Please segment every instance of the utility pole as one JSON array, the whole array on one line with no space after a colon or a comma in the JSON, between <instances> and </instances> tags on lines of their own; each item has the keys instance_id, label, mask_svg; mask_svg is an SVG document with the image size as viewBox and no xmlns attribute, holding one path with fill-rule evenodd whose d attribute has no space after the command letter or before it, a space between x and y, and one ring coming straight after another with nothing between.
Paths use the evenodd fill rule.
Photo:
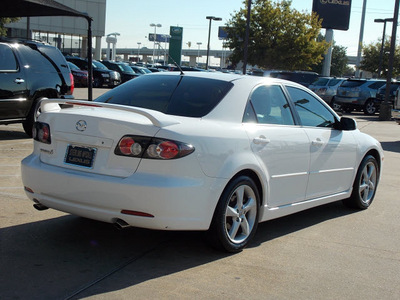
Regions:
<instances>
[{"instance_id":1,"label":"utility pole","mask_svg":"<svg viewBox=\"0 0 400 300\"><path fill-rule=\"evenodd\" d=\"M249 33L250 22L251 12L251 8L252 0L247 0L247 14L246 29L245 34L244 49L243 68L243 74L245 75L247 71L247 67L248 51Z\"/></svg>"},{"instance_id":2,"label":"utility pole","mask_svg":"<svg viewBox=\"0 0 400 300\"><path fill-rule=\"evenodd\" d=\"M399 8L399 4L400 0L395 0L395 4L393 22L391 41L390 52L386 84L385 101L380 105L380 109L379 120L387 121L391 119L391 109L392 105L390 102L390 87L392 78L394 58L396 39L398 20Z\"/></svg>"},{"instance_id":3,"label":"utility pole","mask_svg":"<svg viewBox=\"0 0 400 300\"><path fill-rule=\"evenodd\" d=\"M359 41L357 58L356 63L356 73L355 75L356 77L360 77L360 66L362 51L363 40L364 28L365 18L366 10L367 0L364 0L363 5L362 13L362 17L360 29ZM399 0L395 0L397 1Z\"/></svg>"}]
</instances>

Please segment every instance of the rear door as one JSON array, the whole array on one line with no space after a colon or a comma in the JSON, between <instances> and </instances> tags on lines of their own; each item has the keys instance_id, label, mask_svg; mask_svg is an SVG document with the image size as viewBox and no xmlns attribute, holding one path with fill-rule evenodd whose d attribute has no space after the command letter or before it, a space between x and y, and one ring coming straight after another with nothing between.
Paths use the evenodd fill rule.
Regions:
<instances>
[{"instance_id":1,"label":"rear door","mask_svg":"<svg viewBox=\"0 0 400 300\"><path fill-rule=\"evenodd\" d=\"M27 79L23 70L23 68L18 62L13 49L8 44L0 43L0 120L11 120L25 117L30 108L30 104L27 100L28 91L27 90Z\"/></svg>"}]
</instances>

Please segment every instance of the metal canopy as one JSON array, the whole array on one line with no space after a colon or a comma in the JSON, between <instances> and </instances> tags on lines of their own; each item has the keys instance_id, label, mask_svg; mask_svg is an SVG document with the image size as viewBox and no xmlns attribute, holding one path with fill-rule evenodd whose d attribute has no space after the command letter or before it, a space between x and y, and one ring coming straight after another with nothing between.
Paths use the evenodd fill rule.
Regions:
<instances>
[{"instance_id":1,"label":"metal canopy","mask_svg":"<svg viewBox=\"0 0 400 300\"><path fill-rule=\"evenodd\" d=\"M92 99L92 80L93 76L92 71L92 31L91 26L92 18L88 14L77 11L69 7L52 0L2 0L0 12L0 17L29 17L52 16L60 16L83 17L88 21L88 51L87 55L88 61L89 84L88 93L88 98L90 102Z\"/></svg>"}]
</instances>

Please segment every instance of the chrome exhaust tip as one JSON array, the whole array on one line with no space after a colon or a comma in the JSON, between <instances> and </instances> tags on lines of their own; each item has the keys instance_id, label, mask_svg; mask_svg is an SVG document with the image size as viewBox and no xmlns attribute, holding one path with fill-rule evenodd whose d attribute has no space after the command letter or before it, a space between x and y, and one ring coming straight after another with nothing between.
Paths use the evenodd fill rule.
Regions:
<instances>
[{"instance_id":1,"label":"chrome exhaust tip","mask_svg":"<svg viewBox=\"0 0 400 300\"><path fill-rule=\"evenodd\" d=\"M49 208L45 206L44 205L39 203L35 203L34 205L33 203L33 207L39 211L47 210Z\"/></svg>"},{"instance_id":2,"label":"chrome exhaust tip","mask_svg":"<svg viewBox=\"0 0 400 300\"><path fill-rule=\"evenodd\" d=\"M114 224L117 228L117 229L121 230L128 227L130 227L132 226L128 224L128 223L121 219L116 219L114 223Z\"/></svg>"}]
</instances>

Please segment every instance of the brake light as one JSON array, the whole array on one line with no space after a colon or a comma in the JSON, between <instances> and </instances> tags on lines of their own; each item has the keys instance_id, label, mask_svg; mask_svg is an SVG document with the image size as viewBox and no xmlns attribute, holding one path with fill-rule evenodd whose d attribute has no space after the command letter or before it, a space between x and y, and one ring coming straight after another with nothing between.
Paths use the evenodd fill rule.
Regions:
<instances>
[{"instance_id":1,"label":"brake light","mask_svg":"<svg viewBox=\"0 0 400 300\"><path fill-rule=\"evenodd\" d=\"M33 126L32 132L32 136L34 140L44 143L49 144L51 144L51 140L50 127L47 123L37 122L35 122Z\"/></svg>"},{"instance_id":2,"label":"brake light","mask_svg":"<svg viewBox=\"0 0 400 300\"><path fill-rule=\"evenodd\" d=\"M114 152L116 155L142 158L155 159L162 159L164 160L180 158L188 155L195 150L192 145L176 141L155 138L151 138L139 136L124 136L119 142Z\"/></svg>"},{"instance_id":3,"label":"brake light","mask_svg":"<svg viewBox=\"0 0 400 300\"><path fill-rule=\"evenodd\" d=\"M74 91L74 78L72 73L71 72L69 73L70 79L71 84L69 92L66 94L72 95Z\"/></svg>"}]
</instances>

